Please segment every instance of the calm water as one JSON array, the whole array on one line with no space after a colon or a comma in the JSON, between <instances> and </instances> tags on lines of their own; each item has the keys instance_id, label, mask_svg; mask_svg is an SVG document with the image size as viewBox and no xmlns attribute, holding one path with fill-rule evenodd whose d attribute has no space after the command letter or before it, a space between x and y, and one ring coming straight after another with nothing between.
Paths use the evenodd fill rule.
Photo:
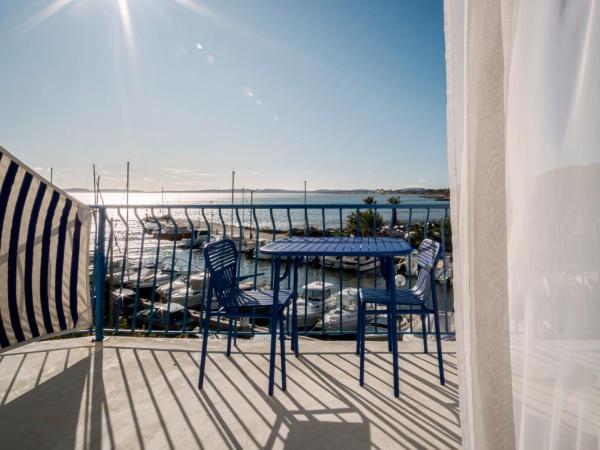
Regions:
<instances>
[{"instance_id":1,"label":"calm water","mask_svg":"<svg viewBox=\"0 0 600 450\"><path fill-rule=\"evenodd\" d=\"M141 205L162 204L172 206L171 215L180 220L185 218L182 208L177 210L177 206L188 205L224 205L231 204L231 194L223 193L183 193L165 192L164 195L160 193L131 193L129 199L130 205ZM400 196L403 205L420 204L426 203L431 206L428 214L427 209L414 209L411 217L408 210L398 210L397 215L399 221L413 220L418 221L443 219L445 212L440 207L442 203L421 196L405 194ZM347 216L352 212L351 208L342 210L341 219L339 210L325 210L324 216L320 208L308 210L309 225L323 228L323 221L326 228L339 228L345 226ZM307 193L307 203L312 205L333 204L345 204L352 205L361 204L365 194L323 194ZM286 193L282 194L256 193L253 198L253 204L274 205L281 204L300 205L304 204L304 193ZM269 210L257 210L257 218L260 227L272 227L274 221L277 228L288 229L288 217L285 211L274 210L272 219ZM126 198L124 193L103 193L101 203L114 205L125 204ZM292 210L290 214L293 226L303 228L305 224L304 210ZM93 193L72 193L74 197L87 204L94 204ZM240 221L246 226L251 226L252 218L248 210L240 211ZM250 204L250 196L236 193L233 200L237 204ZM216 222L220 220L217 210L206 209L205 213L209 221ZM231 210L223 209L222 214L225 224L231 224ZM193 220L202 220L201 211L192 209L188 213ZM389 195L374 195L378 204L385 204ZM386 222L391 219L391 210L379 211ZM141 217L153 213L149 208L141 208L138 212ZM157 209L153 212L158 215L167 214L167 209ZM234 222L238 221L234 213ZM117 218L113 211L112 216Z\"/></svg>"},{"instance_id":2,"label":"calm water","mask_svg":"<svg viewBox=\"0 0 600 450\"><path fill-rule=\"evenodd\" d=\"M129 200L131 204L143 205L148 204L159 204L163 203L171 205L200 204L231 204L231 193L192 193L164 192L164 195L159 192L154 193L130 193ZM307 204L354 204L361 203L366 194L348 194L312 193L308 192L307 197ZM253 195L253 202L257 204L304 204L304 193L262 193L258 192ZM101 194L105 204L125 204L125 193L116 193L112 192ZM406 194L400 196L402 203L410 204L431 202L431 200L418 195ZM88 204L93 203L93 193L72 193L73 196ZM250 194L234 193L234 203L241 204L250 202ZM387 199L391 195L385 194L380 195L376 194L372 196L381 204L385 204Z\"/></svg>"}]
</instances>

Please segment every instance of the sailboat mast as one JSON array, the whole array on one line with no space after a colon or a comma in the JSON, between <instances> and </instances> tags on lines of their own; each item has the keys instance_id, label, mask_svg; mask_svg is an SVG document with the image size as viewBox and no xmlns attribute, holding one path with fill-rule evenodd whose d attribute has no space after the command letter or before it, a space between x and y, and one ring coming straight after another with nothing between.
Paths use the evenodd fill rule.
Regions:
<instances>
[{"instance_id":1,"label":"sailboat mast","mask_svg":"<svg viewBox=\"0 0 600 450\"><path fill-rule=\"evenodd\" d=\"M164 205L164 189L162 185L161 188L161 206ZM163 215L163 211L161 207L161 213L160 211L161 216Z\"/></svg>"},{"instance_id":2,"label":"sailboat mast","mask_svg":"<svg viewBox=\"0 0 600 450\"><path fill-rule=\"evenodd\" d=\"M231 203L233 207L234 202L234 198L235 178L235 170L233 170L232 173L232 178L231 197ZM233 238L233 216L234 212L232 207L231 212L231 228L230 226L231 231L231 235Z\"/></svg>"},{"instance_id":3,"label":"sailboat mast","mask_svg":"<svg viewBox=\"0 0 600 450\"><path fill-rule=\"evenodd\" d=\"M126 176L126 221L128 225L129 223L129 193L130 173L130 163L131 162L127 161Z\"/></svg>"},{"instance_id":4,"label":"sailboat mast","mask_svg":"<svg viewBox=\"0 0 600 450\"><path fill-rule=\"evenodd\" d=\"M242 211L242 229L246 228L245 227L245 208L243 208ZM245 205L246 201L245 194L245 188L242 188L242 205Z\"/></svg>"},{"instance_id":5,"label":"sailboat mast","mask_svg":"<svg viewBox=\"0 0 600 450\"><path fill-rule=\"evenodd\" d=\"M96 168L95 163L92 164L93 176L93 192L94 204L98 204L97 190L96 187Z\"/></svg>"},{"instance_id":6,"label":"sailboat mast","mask_svg":"<svg viewBox=\"0 0 600 450\"><path fill-rule=\"evenodd\" d=\"M253 202L253 196L254 190L250 190L250 211L249 216L252 214ZM253 225L250 217L249 217L250 225L250 239L253 239L252 231L253 229ZM257 238L258 236L258 229L257 231Z\"/></svg>"},{"instance_id":7,"label":"sailboat mast","mask_svg":"<svg viewBox=\"0 0 600 450\"><path fill-rule=\"evenodd\" d=\"M304 180L304 202L305 206L307 202L307 182L308 181Z\"/></svg>"}]
</instances>

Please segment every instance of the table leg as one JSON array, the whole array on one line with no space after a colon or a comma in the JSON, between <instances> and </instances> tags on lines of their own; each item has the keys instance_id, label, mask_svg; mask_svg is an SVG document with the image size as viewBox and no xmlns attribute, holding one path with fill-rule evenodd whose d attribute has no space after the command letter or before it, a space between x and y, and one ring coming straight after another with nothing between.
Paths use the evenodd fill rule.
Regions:
<instances>
[{"instance_id":1,"label":"table leg","mask_svg":"<svg viewBox=\"0 0 600 450\"><path fill-rule=\"evenodd\" d=\"M274 257L274 261L273 294L273 301L271 319L270 323L271 343L270 351L269 382L268 392L269 396L273 396L274 387L275 365L275 358L277 334L278 304L280 285L280 257Z\"/></svg>"},{"instance_id":2,"label":"table leg","mask_svg":"<svg viewBox=\"0 0 600 450\"><path fill-rule=\"evenodd\" d=\"M388 279L392 280L391 293L390 311L389 313L391 318L390 323L391 326L390 331L392 348L394 388L394 396L399 398L399 385L398 350L397 327L397 318L396 295L396 289L394 281L394 263L393 258L388 258Z\"/></svg>"}]
</instances>

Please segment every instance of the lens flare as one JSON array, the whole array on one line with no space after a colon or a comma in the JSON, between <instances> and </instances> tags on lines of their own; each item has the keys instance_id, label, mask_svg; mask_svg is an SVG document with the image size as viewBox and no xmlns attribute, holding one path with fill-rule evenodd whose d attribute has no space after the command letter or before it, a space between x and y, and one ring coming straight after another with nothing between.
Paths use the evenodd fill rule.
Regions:
<instances>
[{"instance_id":1,"label":"lens flare","mask_svg":"<svg viewBox=\"0 0 600 450\"><path fill-rule=\"evenodd\" d=\"M118 6L120 18L124 33L127 47L133 57L134 52L133 31L130 13L129 10L128 0L118 0Z\"/></svg>"},{"instance_id":2,"label":"lens flare","mask_svg":"<svg viewBox=\"0 0 600 450\"><path fill-rule=\"evenodd\" d=\"M30 31L40 25L44 22L49 19L64 8L70 4L74 0L54 0L47 6L29 18L25 23L24 31Z\"/></svg>"}]
</instances>

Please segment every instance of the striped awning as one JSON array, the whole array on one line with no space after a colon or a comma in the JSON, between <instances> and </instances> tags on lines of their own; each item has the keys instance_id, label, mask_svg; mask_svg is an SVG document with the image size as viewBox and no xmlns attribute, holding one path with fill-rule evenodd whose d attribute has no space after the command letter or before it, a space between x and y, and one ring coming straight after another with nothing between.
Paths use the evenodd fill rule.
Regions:
<instances>
[{"instance_id":1,"label":"striped awning","mask_svg":"<svg viewBox=\"0 0 600 450\"><path fill-rule=\"evenodd\" d=\"M32 339L79 328L89 327L91 322L88 267L90 220L89 209L38 175L0 147L0 347L4 348Z\"/></svg>"}]
</instances>

